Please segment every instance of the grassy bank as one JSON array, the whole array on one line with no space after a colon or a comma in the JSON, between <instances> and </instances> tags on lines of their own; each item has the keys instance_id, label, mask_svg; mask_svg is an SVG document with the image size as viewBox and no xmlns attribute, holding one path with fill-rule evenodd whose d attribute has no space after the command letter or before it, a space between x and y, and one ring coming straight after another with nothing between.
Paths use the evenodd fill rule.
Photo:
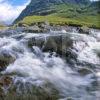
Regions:
<instances>
[{"instance_id":1,"label":"grassy bank","mask_svg":"<svg viewBox=\"0 0 100 100\"><path fill-rule=\"evenodd\" d=\"M0 30L4 29L5 27L2 25L0 25Z\"/></svg>"},{"instance_id":2,"label":"grassy bank","mask_svg":"<svg viewBox=\"0 0 100 100\"><path fill-rule=\"evenodd\" d=\"M9 28L7 26L1 25L0 26L0 30L3 30Z\"/></svg>"},{"instance_id":3,"label":"grassy bank","mask_svg":"<svg viewBox=\"0 0 100 100\"><path fill-rule=\"evenodd\" d=\"M22 21L18 22L20 23L28 25L30 25L34 23L42 22L47 21L52 25L65 25L80 26L86 26L94 28L100 28L100 18L99 20L100 16L100 15L96 16L97 17L93 16L81 16L73 18L68 18L60 17L52 15L47 15L49 16L29 16L25 17Z\"/></svg>"}]
</instances>

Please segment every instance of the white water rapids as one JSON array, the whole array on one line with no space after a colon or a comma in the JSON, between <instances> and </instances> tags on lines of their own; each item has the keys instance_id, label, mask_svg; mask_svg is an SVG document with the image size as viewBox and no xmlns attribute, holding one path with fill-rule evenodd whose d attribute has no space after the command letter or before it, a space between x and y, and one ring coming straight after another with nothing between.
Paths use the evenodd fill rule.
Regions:
<instances>
[{"instance_id":1,"label":"white water rapids","mask_svg":"<svg viewBox=\"0 0 100 100\"><path fill-rule=\"evenodd\" d=\"M29 83L37 86L41 86L47 82L48 82L54 85L55 88L60 92L61 100L66 100L67 97L71 97L75 99L73 100L100 100L100 95L99 97L100 91L100 45L100 32L96 32L92 31L90 35L75 33L66 33L63 35L70 35L70 37L73 41L73 47L71 50L75 53L77 54L77 62L81 63L78 66L75 62L74 64L74 68L71 67L70 64L66 63L66 60L58 56L57 57L55 52L52 53L52 55L48 52L42 52L42 51L39 47L35 46L32 47L32 49L31 51L23 41L27 40L28 38L35 37L37 38L40 37L40 36L45 38L45 42L47 37L51 35L56 35L54 34L36 34L26 33L28 34L22 33L23 34L24 34L23 38L19 39L13 38L17 36L12 35L14 36L5 37L7 36L1 37L0 38L0 56L3 51L9 52L10 55L15 59L16 59L15 62L12 63L8 65L6 69L3 71L2 72L3 75L10 75L14 76L14 82L18 81L19 79L23 83L29 82ZM82 69L80 68L85 68L90 70L92 72L86 75L80 75L80 73L78 73L77 69ZM96 80L98 84L96 89L89 91L88 92L87 88L94 88L92 84ZM89 67L88 64L92 65L92 69L90 65ZM18 37L20 35L19 33ZM86 62L86 66L85 64Z\"/></svg>"}]
</instances>

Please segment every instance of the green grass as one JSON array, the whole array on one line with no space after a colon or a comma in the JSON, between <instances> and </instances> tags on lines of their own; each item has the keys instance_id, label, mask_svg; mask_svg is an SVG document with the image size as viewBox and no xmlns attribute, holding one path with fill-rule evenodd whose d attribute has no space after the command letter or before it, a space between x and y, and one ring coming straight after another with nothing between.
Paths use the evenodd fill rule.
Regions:
<instances>
[{"instance_id":1,"label":"green grass","mask_svg":"<svg viewBox=\"0 0 100 100\"><path fill-rule=\"evenodd\" d=\"M35 23L47 21L52 25L66 25L81 26L85 26L97 28L100 28L100 23L99 25L100 22L99 17L100 15L98 15L98 18L97 18L93 16L84 16L80 17L82 16L75 18L66 18L50 15L46 16L29 16L25 17L22 21L18 22L21 23L28 25L32 25L30 24Z\"/></svg>"},{"instance_id":2,"label":"green grass","mask_svg":"<svg viewBox=\"0 0 100 100\"><path fill-rule=\"evenodd\" d=\"M0 25L0 29L3 29L5 27L2 25Z\"/></svg>"},{"instance_id":3,"label":"green grass","mask_svg":"<svg viewBox=\"0 0 100 100\"><path fill-rule=\"evenodd\" d=\"M7 27L3 25L0 25L0 30L7 29Z\"/></svg>"}]
</instances>

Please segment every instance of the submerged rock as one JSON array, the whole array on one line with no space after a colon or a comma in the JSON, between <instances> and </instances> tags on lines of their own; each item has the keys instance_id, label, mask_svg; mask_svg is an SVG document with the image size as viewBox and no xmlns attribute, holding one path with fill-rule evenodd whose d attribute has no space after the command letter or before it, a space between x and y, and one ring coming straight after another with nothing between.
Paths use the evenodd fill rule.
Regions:
<instances>
[{"instance_id":1,"label":"submerged rock","mask_svg":"<svg viewBox=\"0 0 100 100\"><path fill-rule=\"evenodd\" d=\"M5 94L5 92L8 92L5 90L9 89L9 88L12 83L12 78L9 76L1 76L0 79L0 100L4 100Z\"/></svg>"},{"instance_id":2,"label":"submerged rock","mask_svg":"<svg viewBox=\"0 0 100 100\"><path fill-rule=\"evenodd\" d=\"M0 71L3 71L9 64L13 63L16 59L16 55L13 53L9 51L5 50L0 50Z\"/></svg>"},{"instance_id":3,"label":"submerged rock","mask_svg":"<svg viewBox=\"0 0 100 100\"><path fill-rule=\"evenodd\" d=\"M12 85L9 89L5 96L3 94L3 99L6 100L58 100L59 96L59 92L50 84L46 84L42 86L38 86L32 85L33 84L27 82L25 83L20 82L22 81L17 81L17 84L16 81L14 85L13 83Z\"/></svg>"},{"instance_id":4,"label":"submerged rock","mask_svg":"<svg viewBox=\"0 0 100 100\"><path fill-rule=\"evenodd\" d=\"M73 98L72 97L68 97L67 100L73 100Z\"/></svg>"},{"instance_id":5,"label":"submerged rock","mask_svg":"<svg viewBox=\"0 0 100 100\"><path fill-rule=\"evenodd\" d=\"M80 68L79 70L78 68L78 73L79 71L80 75L84 75L82 76L87 75L92 73L93 75L93 71L89 70L91 69L85 68Z\"/></svg>"},{"instance_id":6,"label":"submerged rock","mask_svg":"<svg viewBox=\"0 0 100 100\"><path fill-rule=\"evenodd\" d=\"M12 84L12 78L8 76L2 76L0 79L0 86L5 87L3 86L9 87L10 84Z\"/></svg>"},{"instance_id":7,"label":"submerged rock","mask_svg":"<svg viewBox=\"0 0 100 100\"><path fill-rule=\"evenodd\" d=\"M13 35L21 33L16 30L12 29L6 29L8 30L4 30L0 32L0 37L6 37L4 36L11 37L9 36Z\"/></svg>"}]
</instances>

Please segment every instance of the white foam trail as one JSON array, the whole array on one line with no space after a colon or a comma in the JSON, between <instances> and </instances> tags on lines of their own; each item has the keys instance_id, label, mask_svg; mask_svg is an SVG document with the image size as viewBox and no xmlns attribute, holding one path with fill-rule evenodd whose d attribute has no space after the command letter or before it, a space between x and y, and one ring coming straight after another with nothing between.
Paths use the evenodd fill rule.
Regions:
<instances>
[{"instance_id":1,"label":"white foam trail","mask_svg":"<svg viewBox=\"0 0 100 100\"><path fill-rule=\"evenodd\" d=\"M23 57L17 59L14 64L9 65L5 71L2 73L9 74L14 74L19 76L17 77L23 77L23 80L27 82L28 80L28 82L32 82L33 84L37 83L35 84L40 84L44 82L49 82L53 84L59 91L65 95L68 94L65 92L71 89L68 87L73 87L72 92L76 93L76 91L80 93L81 92L85 92L84 90L80 91L78 88L78 86L82 85L85 86L91 83L92 80L90 78L86 77L82 78L81 76L76 76L78 75L77 73L72 71L65 63L62 59L58 57L54 57L54 56L50 58L49 59L48 54L43 54L45 55L44 59L41 60L41 59L31 54L26 52ZM72 82L74 79L74 83Z\"/></svg>"},{"instance_id":2,"label":"white foam trail","mask_svg":"<svg viewBox=\"0 0 100 100\"><path fill-rule=\"evenodd\" d=\"M11 38L0 38L0 48L1 50L5 49L8 50L8 49L12 51L17 52L18 56L18 57L14 63L9 65L5 71L1 73L6 74L11 74L17 77L15 78L23 81L21 82L27 82L27 81L33 84L40 85L46 82L49 82L53 84L60 92L62 94L65 96L69 94L72 95L80 96L84 95L84 98L88 96L89 96L86 91L85 89L87 88L84 88L88 86L95 80L91 78L91 73L90 75L82 76L76 71L71 69L69 65L67 65L63 59L59 57L56 57L55 54L51 56L50 53L43 53L37 46L33 46L33 50L32 52L23 44L21 42ZM99 47L100 43L95 37L82 34L70 33L69 33L74 42L73 47L75 48L72 50L76 50L77 52L79 62L80 61L85 61L89 63L98 64L100 64L100 59L97 55L94 49L99 50ZM50 36L45 34L41 36L39 35L41 34L30 34L30 32L27 36L26 34L24 38L25 39L33 37L39 38L37 37L44 37L46 40L46 36ZM20 53L17 51L21 49L23 51ZM97 76L99 76L99 72L98 70ZM68 34L67 32L66 34ZM14 48L16 49L13 49Z\"/></svg>"}]
</instances>

